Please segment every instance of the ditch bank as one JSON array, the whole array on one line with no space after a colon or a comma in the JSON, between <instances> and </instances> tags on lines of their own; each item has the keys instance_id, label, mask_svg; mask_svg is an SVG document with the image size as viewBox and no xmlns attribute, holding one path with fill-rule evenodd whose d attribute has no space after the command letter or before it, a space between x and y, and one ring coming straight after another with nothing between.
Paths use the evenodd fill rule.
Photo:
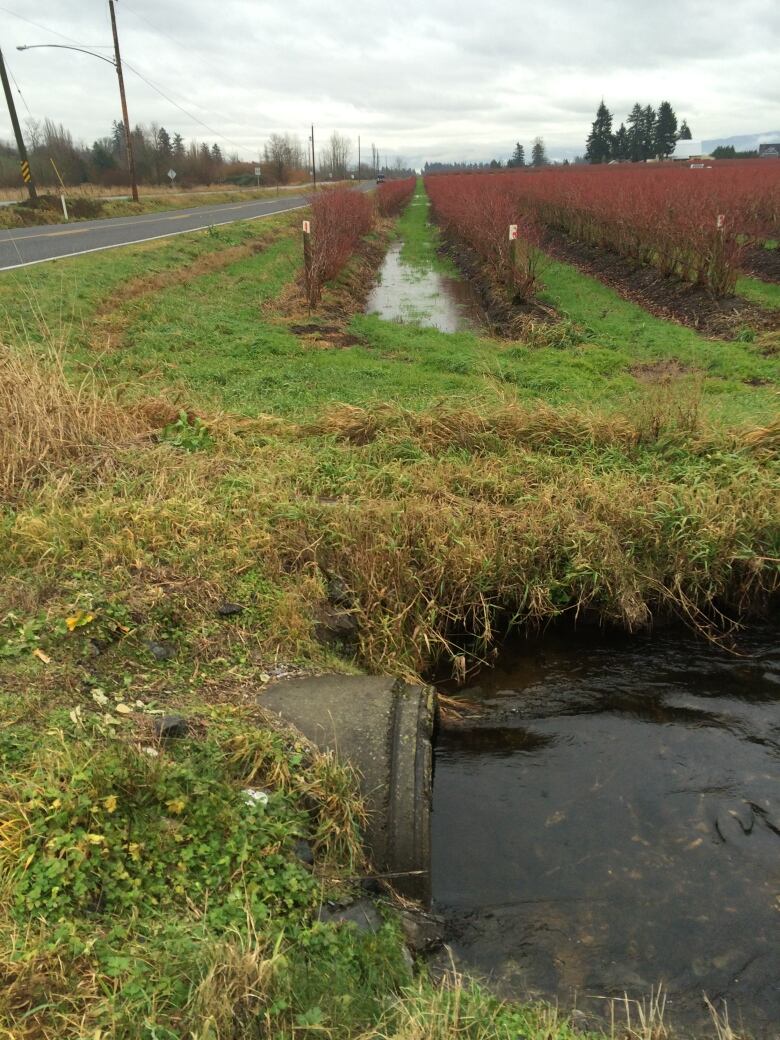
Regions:
<instances>
[{"instance_id":1,"label":"ditch bank","mask_svg":"<svg viewBox=\"0 0 780 1040\"><path fill-rule=\"evenodd\" d=\"M441 239L440 254L451 261L478 298L485 321L494 335L510 339L518 339L532 325L552 324L560 321L560 316L554 308L543 304L536 299L525 299L513 298L507 288L497 279L477 253L466 244L440 230Z\"/></svg>"}]
</instances>

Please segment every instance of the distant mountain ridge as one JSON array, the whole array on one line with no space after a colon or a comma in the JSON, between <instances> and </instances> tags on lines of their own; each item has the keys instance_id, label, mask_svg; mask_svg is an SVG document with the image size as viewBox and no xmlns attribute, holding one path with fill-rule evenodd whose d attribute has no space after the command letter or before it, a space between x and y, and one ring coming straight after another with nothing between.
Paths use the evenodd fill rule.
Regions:
<instances>
[{"instance_id":1,"label":"distant mountain ridge","mask_svg":"<svg viewBox=\"0 0 780 1040\"><path fill-rule=\"evenodd\" d=\"M738 151L750 151L758 149L759 144L780 142L780 130L756 134L742 135L704 140L703 145L705 152L710 153L714 148L732 146Z\"/></svg>"}]
</instances>

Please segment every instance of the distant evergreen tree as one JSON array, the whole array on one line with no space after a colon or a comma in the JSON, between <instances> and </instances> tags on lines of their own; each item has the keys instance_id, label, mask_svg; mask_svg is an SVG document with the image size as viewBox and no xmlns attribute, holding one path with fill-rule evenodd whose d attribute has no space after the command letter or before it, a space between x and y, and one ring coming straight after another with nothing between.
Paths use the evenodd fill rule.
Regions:
<instances>
[{"instance_id":1,"label":"distant evergreen tree","mask_svg":"<svg viewBox=\"0 0 780 1040\"><path fill-rule=\"evenodd\" d=\"M97 171L101 173L116 168L116 158L113 152L113 142L109 138L108 141L95 141L91 150L91 160ZM110 141L111 147L106 147Z\"/></svg>"},{"instance_id":2,"label":"distant evergreen tree","mask_svg":"<svg viewBox=\"0 0 780 1040\"><path fill-rule=\"evenodd\" d=\"M177 133L174 136L172 144L172 156L174 161L180 163L185 157L185 146L183 138L181 134Z\"/></svg>"},{"instance_id":3,"label":"distant evergreen tree","mask_svg":"<svg viewBox=\"0 0 780 1040\"><path fill-rule=\"evenodd\" d=\"M731 159L737 157L736 148L732 145L730 146L717 146L712 152L712 158L719 159Z\"/></svg>"},{"instance_id":4,"label":"distant evergreen tree","mask_svg":"<svg viewBox=\"0 0 780 1040\"><path fill-rule=\"evenodd\" d=\"M515 147L514 153L507 163L507 166L514 168L521 168L526 166L523 145L518 142Z\"/></svg>"},{"instance_id":5,"label":"distant evergreen tree","mask_svg":"<svg viewBox=\"0 0 780 1040\"><path fill-rule=\"evenodd\" d=\"M223 162L223 159L220 147L217 143L214 143L211 149L211 156L214 162L220 164Z\"/></svg>"},{"instance_id":6,"label":"distant evergreen tree","mask_svg":"<svg viewBox=\"0 0 780 1040\"><path fill-rule=\"evenodd\" d=\"M659 107L655 124L654 149L655 155L664 158L668 157L674 150L677 139L678 124L676 115L669 102L663 100Z\"/></svg>"},{"instance_id":7,"label":"distant evergreen tree","mask_svg":"<svg viewBox=\"0 0 780 1040\"><path fill-rule=\"evenodd\" d=\"M637 103L635 103L627 119L628 153L628 158L633 162L641 161L643 157L642 139L643 135L643 108Z\"/></svg>"},{"instance_id":8,"label":"distant evergreen tree","mask_svg":"<svg viewBox=\"0 0 780 1040\"><path fill-rule=\"evenodd\" d=\"M611 159L612 141L612 116L602 99L586 143L586 157L591 164L598 164L607 162Z\"/></svg>"},{"instance_id":9,"label":"distant evergreen tree","mask_svg":"<svg viewBox=\"0 0 780 1040\"><path fill-rule=\"evenodd\" d=\"M164 127L160 127L157 132L156 139L157 151L162 163L169 162L172 157L173 153L172 145L170 135Z\"/></svg>"},{"instance_id":10,"label":"distant evergreen tree","mask_svg":"<svg viewBox=\"0 0 780 1040\"><path fill-rule=\"evenodd\" d=\"M656 157L655 145L656 135L657 114L651 105L647 105L642 111L642 158L645 160Z\"/></svg>"},{"instance_id":11,"label":"distant evergreen tree","mask_svg":"<svg viewBox=\"0 0 780 1040\"><path fill-rule=\"evenodd\" d=\"M114 120L112 124L111 137L113 149L116 155L123 154L126 144L125 127L123 121L118 121Z\"/></svg>"},{"instance_id":12,"label":"distant evergreen tree","mask_svg":"<svg viewBox=\"0 0 780 1040\"><path fill-rule=\"evenodd\" d=\"M630 157L630 147L629 134L624 123L621 123L612 140L612 158L621 161L627 161Z\"/></svg>"},{"instance_id":13,"label":"distant evergreen tree","mask_svg":"<svg viewBox=\"0 0 780 1040\"><path fill-rule=\"evenodd\" d=\"M547 159L545 147L543 139L541 137L537 137L534 141L532 149L532 158L531 165L536 168L546 166L548 161Z\"/></svg>"},{"instance_id":14,"label":"distant evergreen tree","mask_svg":"<svg viewBox=\"0 0 780 1040\"><path fill-rule=\"evenodd\" d=\"M678 137L679 140L691 140L692 136L691 131L688 125L686 120L683 120L679 130Z\"/></svg>"}]
</instances>

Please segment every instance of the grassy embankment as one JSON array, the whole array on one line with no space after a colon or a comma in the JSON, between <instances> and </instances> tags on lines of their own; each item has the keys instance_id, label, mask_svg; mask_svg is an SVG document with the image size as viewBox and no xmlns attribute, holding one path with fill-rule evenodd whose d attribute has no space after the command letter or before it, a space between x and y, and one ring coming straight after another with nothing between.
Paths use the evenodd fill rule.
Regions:
<instances>
[{"instance_id":1,"label":"grassy embankment","mask_svg":"<svg viewBox=\"0 0 780 1040\"><path fill-rule=\"evenodd\" d=\"M359 815L349 777L310 752L256 727L251 700L279 664L414 672L457 649L463 629L489 642L513 617L543 620L577 610L633 627L664 611L705 625L717 606L758 606L777 579L775 362L752 343L718 344L652 318L561 264L547 269L547 293L567 319L528 345L401 326L358 314L349 323L352 346L294 334L291 326L308 320L294 285L301 264L295 215L32 269L0 278L4 322L0 422L0 680L3 708L0 749L7 778L0 800L0 875L5 896L0 921L0 1036L234 1037L303 1035L425 1037L569 1037L570 1027L545 1010L488 1007L480 994L435 997L425 984L378 1028L393 994L410 981L392 920L373 937L312 923L313 909L333 876L355 871L354 822ZM346 655L317 640L334 578L358 625L357 645ZM434 246L423 205L416 205L400 220L407 255L430 256ZM174 709L194 720L190 735L165 747L149 734L156 713ZM267 787L268 807L244 805L240 789ZM301 837L315 849L315 875L294 854ZM325 294L329 323L345 302L344 288ZM419 1026L440 1001L437 1026ZM222 616L224 602L240 604L241 614Z\"/></svg>"}]
</instances>

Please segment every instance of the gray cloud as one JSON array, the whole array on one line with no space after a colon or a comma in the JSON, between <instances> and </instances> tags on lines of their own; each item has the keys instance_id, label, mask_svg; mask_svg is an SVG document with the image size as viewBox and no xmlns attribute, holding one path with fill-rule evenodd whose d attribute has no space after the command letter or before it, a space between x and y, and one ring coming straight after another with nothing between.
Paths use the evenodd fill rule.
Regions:
<instances>
[{"instance_id":1,"label":"gray cloud","mask_svg":"<svg viewBox=\"0 0 780 1040\"><path fill-rule=\"evenodd\" d=\"M418 164L427 158L508 156L516 139L529 145L534 136L543 135L552 155L580 152L597 104L603 95L619 122L635 100L654 103L668 98L699 139L771 130L780 125L780 80L774 72L780 33L780 7L770 0L589 0L552 0L543 6L508 0L395 0L344 0L335 7L316 0L220 0L117 0L123 53L129 63L193 114L225 136L219 142L253 159L271 131L283 129L304 135L313 121L322 140L333 128ZM0 10L4 51L33 116L61 121L87 142L107 133L118 112L115 77L109 67L83 55L49 50L16 54L14 47L21 43L65 42ZM32 12L18 0L3 0L3 7L87 45L109 47L110 35L106 0L39 0ZM127 79L132 121L155 122L199 140L217 140L129 71ZM0 135L10 137L10 124L2 113Z\"/></svg>"}]
</instances>

